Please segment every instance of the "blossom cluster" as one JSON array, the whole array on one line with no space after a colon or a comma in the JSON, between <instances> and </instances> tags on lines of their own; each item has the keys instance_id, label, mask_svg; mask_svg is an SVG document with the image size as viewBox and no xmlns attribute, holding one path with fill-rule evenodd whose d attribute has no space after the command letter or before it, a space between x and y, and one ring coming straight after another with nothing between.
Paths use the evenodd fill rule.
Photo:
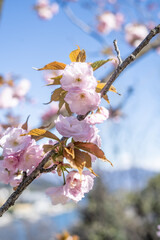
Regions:
<instances>
[{"instance_id":1,"label":"blossom cluster","mask_svg":"<svg viewBox=\"0 0 160 240\"><path fill-rule=\"evenodd\" d=\"M114 31L120 30L124 21L124 17L123 14L119 13L113 14L112 12L106 11L99 16L98 17L98 23L97 30L101 33L109 34L111 31L116 30Z\"/></svg>"},{"instance_id":2,"label":"blossom cluster","mask_svg":"<svg viewBox=\"0 0 160 240\"><path fill-rule=\"evenodd\" d=\"M16 107L21 100L24 99L24 98L28 91L30 87L30 81L27 79L22 79L17 85L13 85L12 87L12 84L7 86L3 86L1 91L0 94L0 108L9 108Z\"/></svg>"},{"instance_id":3,"label":"blossom cluster","mask_svg":"<svg viewBox=\"0 0 160 240\"><path fill-rule=\"evenodd\" d=\"M97 82L94 76L93 75L93 70L89 63L75 62L74 62L65 67L61 80L60 80L62 88L67 91L67 93L64 99L69 105L70 108L72 112L81 115L83 115L90 111L96 110L100 103L100 94L95 91L96 85L97 87Z\"/></svg>"},{"instance_id":4,"label":"blossom cluster","mask_svg":"<svg viewBox=\"0 0 160 240\"><path fill-rule=\"evenodd\" d=\"M26 131L21 128L13 128L9 127L5 132L0 140L0 145L3 149L3 160L0 161L0 181L4 182L5 184L9 184L14 187L15 187L22 181L23 175L24 170L28 176L38 165L41 161L43 157L43 149L41 146L37 145L35 140L30 138L32 137L27 135L25 136L21 136L21 135L26 133Z\"/></svg>"},{"instance_id":5,"label":"blossom cluster","mask_svg":"<svg viewBox=\"0 0 160 240\"><path fill-rule=\"evenodd\" d=\"M35 10L36 10L40 18L47 20L49 20L55 15L59 12L59 5L55 2L51 4L50 4L49 0L38 0L36 6L35 5Z\"/></svg>"},{"instance_id":6,"label":"blossom cluster","mask_svg":"<svg viewBox=\"0 0 160 240\"><path fill-rule=\"evenodd\" d=\"M67 175L66 180L66 184L62 186L58 187L54 187L48 188L46 192L51 198L52 204L55 205L60 203L63 204L67 203L70 199L71 199L76 202L80 201L84 196L84 193L86 193L92 189L93 185L93 179L95 176L91 173L88 171L84 171L81 176L78 172L74 171L72 171Z\"/></svg>"},{"instance_id":7,"label":"blossom cluster","mask_svg":"<svg viewBox=\"0 0 160 240\"><path fill-rule=\"evenodd\" d=\"M100 94L96 92L97 81L93 74L93 69L90 64L83 62L72 62L71 64L66 66L63 72L60 82L62 89L67 92L64 100L68 103L69 107L73 113L81 115L85 114L88 112L93 112L83 120L79 121L76 116L72 116L66 117L60 115L55 122L56 129L63 137L72 138L76 142L87 142L92 143L100 147L101 145L101 140L98 134L99 130L95 126L95 124L101 123L109 117L109 113L107 109L103 107L99 107L100 101ZM51 198L53 204L57 204L60 202L63 204L67 202L69 198L77 202L77 201L81 200L85 193L91 190L93 186L93 179L94 175L88 171L83 171L81 175L78 172L72 171L66 176L66 183L64 186L56 187L51 188L47 190L47 193ZM92 162L96 160L96 156L90 153L91 158ZM96 112L94 113L94 109Z\"/></svg>"},{"instance_id":8,"label":"blossom cluster","mask_svg":"<svg viewBox=\"0 0 160 240\"><path fill-rule=\"evenodd\" d=\"M146 26L142 24L140 24L134 23L136 24L130 23L125 26L125 38L127 42L131 45L135 47L137 47L141 42L147 35L148 34L148 30Z\"/></svg>"},{"instance_id":9,"label":"blossom cluster","mask_svg":"<svg viewBox=\"0 0 160 240\"><path fill-rule=\"evenodd\" d=\"M99 88L103 88L93 75L93 71L108 61L99 61L92 64L85 62L85 51L78 49L70 53L71 63L67 65L63 63L54 62L45 66L42 70L60 70L58 76L51 76L49 85L59 85L61 86L53 91L50 102L59 101L59 107L54 103L52 111L53 116L65 105L64 109L68 111L69 116L64 116L60 114L55 121L55 126L57 130L62 136L62 140L52 133L43 128L27 131L27 123L17 128L11 127L7 128L0 140L0 145L3 150L2 154L3 158L0 162L0 181L15 187L23 180L24 174L28 176L32 173L50 150L54 148L54 153L47 161L43 167L41 173L49 172L56 173L60 176L63 174L64 182L63 186L53 187L46 190L46 192L51 198L53 204L63 203L64 204L70 200L77 202L83 198L85 193L89 192L93 188L94 179L96 175L92 168L92 163L96 161L96 158L100 158L105 161L109 161L105 156L103 151L100 149L101 145L101 139L98 133L99 131L96 125L101 123L109 117L109 111L100 105L101 99ZM49 142L43 145L37 145L36 140L38 136L43 137L52 138ZM51 117L50 112L43 115L43 120L46 121ZM78 118L84 116L83 120ZM52 139L56 140L55 144Z\"/></svg>"}]
</instances>

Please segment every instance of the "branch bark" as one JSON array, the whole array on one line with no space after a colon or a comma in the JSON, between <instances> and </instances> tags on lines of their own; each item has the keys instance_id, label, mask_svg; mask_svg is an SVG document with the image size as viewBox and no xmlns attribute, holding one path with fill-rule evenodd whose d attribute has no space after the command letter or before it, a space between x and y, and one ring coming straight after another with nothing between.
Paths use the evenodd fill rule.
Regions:
<instances>
[{"instance_id":1,"label":"branch bark","mask_svg":"<svg viewBox=\"0 0 160 240\"><path fill-rule=\"evenodd\" d=\"M0 217L12 206L13 206L15 202L26 188L31 182L35 179L43 172L44 172L44 168L43 168L46 163L50 158L52 156L56 153L52 149L37 167L29 176L25 176L22 181L17 188L10 196L2 206L1 205L0 212ZM160 33L160 24L152 30L150 32L147 36L135 50L120 64L110 77L106 84L102 90L101 92L101 96L103 96L109 89L112 84L115 80L126 67L137 58L138 54L141 54L142 51L145 50L144 48L156 34ZM86 115L82 116L78 116L78 120L82 120L82 117L84 117L83 119L87 116ZM63 142L63 137L62 140Z\"/></svg>"}]
</instances>

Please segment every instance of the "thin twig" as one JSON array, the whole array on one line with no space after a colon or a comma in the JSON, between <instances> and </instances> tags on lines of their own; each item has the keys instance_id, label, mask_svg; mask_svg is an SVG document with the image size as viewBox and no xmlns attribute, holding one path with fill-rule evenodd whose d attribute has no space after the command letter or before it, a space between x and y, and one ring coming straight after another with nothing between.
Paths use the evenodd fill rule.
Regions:
<instances>
[{"instance_id":1,"label":"thin twig","mask_svg":"<svg viewBox=\"0 0 160 240\"><path fill-rule=\"evenodd\" d=\"M121 65L122 61L120 54L120 51L117 44L117 42L116 38L113 42L115 49L115 50L117 54L118 62L119 60L119 65Z\"/></svg>"},{"instance_id":2,"label":"thin twig","mask_svg":"<svg viewBox=\"0 0 160 240\"><path fill-rule=\"evenodd\" d=\"M159 46L160 48L160 36L158 36L155 40L150 43L144 48L139 53L136 57L136 63L138 58L139 59L149 52L149 51L157 49ZM101 82L107 82L110 77L113 73L115 71L111 71L110 73L101 80Z\"/></svg>"}]
</instances>

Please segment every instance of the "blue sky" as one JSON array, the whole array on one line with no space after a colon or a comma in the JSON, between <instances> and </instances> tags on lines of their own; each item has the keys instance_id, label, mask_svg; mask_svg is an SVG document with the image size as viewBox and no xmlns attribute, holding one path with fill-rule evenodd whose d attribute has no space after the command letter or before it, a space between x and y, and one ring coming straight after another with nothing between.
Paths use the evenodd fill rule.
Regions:
<instances>
[{"instance_id":1,"label":"blue sky","mask_svg":"<svg viewBox=\"0 0 160 240\"><path fill-rule=\"evenodd\" d=\"M48 63L56 60L65 63L69 63L69 53L78 45L86 50L88 62L106 58L98 53L102 50L102 45L94 39L83 32L73 24L68 19L62 10L50 21L44 21L39 19L33 8L36 0L29 0L25 1L17 0L13 1L5 0L0 23L0 51L1 55L0 66L0 73L5 74L9 72L22 77L27 78L31 81L32 85L29 95L37 100L37 103L33 106L21 104L14 112L23 114L22 121L24 121L29 114L31 114L30 121L31 128L39 125L39 117L47 107L43 103L48 102L52 89L45 87L42 78L42 73L32 69L32 67L41 67ZM160 92L160 55L154 52L151 52L124 71L114 84L119 92L123 94L121 97L113 93L109 93L111 105L114 106L121 102L129 86L134 87L134 92L123 109L125 116L118 124L110 120L99 127L102 140L102 145L107 157L114 163L114 169L127 168L130 166L138 166L151 169L160 170L160 111L160 100L159 96ZM116 37L123 58L133 50L124 41L124 37L123 33L114 32L105 38L106 42L111 44ZM90 24L95 24L94 7L91 12L80 7L78 3L71 3L70 6L76 15L85 21ZM110 63L96 72L97 79L100 79L111 67ZM125 17L128 18L130 13L128 12ZM112 168L107 165L107 170ZM106 102L104 106L108 107Z\"/></svg>"}]
</instances>

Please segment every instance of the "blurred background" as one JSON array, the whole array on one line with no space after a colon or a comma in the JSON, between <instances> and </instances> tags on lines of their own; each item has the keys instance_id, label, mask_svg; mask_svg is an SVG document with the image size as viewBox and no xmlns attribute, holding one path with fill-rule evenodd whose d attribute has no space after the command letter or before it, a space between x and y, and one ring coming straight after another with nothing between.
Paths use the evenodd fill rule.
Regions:
<instances>
[{"instance_id":1,"label":"blurred background","mask_svg":"<svg viewBox=\"0 0 160 240\"><path fill-rule=\"evenodd\" d=\"M15 206L0 219L0 240L8 240L12 239L23 240L79 239L86 240L135 240L144 239L150 240L160 238L160 233L157 227L160 223L160 122L160 39L157 35L139 56L137 60L133 63L119 76L114 85L121 96L112 92L108 94L110 104L102 101L102 105L109 109L110 117L105 123L98 126L100 135L102 139L102 147L107 157L113 163L114 167L97 160L93 167L94 171L100 176L95 181L94 189L87 195L85 199L77 204L71 203L64 205L52 206L50 200L45 194L45 188L62 184L63 179L47 174L36 180L22 195ZM55 1L39 0L16 1L0 0L0 51L1 55L0 62L0 136L8 126L17 126L25 122L29 114L29 129L52 123L50 127L56 133L54 126L58 108L56 104L44 105L49 101L53 87L46 86L49 82L50 77L58 72L36 72L32 67L40 68L50 62L57 61L69 64L69 53L78 46L86 51L88 63L103 59L116 58L113 42L116 38L121 54L121 59L125 59L145 37L150 30L160 22L160 0L59 0ZM116 60L108 63L94 73L98 80L105 82L116 67ZM0 204L4 202L13 190L8 186L0 184Z\"/></svg>"}]
</instances>

